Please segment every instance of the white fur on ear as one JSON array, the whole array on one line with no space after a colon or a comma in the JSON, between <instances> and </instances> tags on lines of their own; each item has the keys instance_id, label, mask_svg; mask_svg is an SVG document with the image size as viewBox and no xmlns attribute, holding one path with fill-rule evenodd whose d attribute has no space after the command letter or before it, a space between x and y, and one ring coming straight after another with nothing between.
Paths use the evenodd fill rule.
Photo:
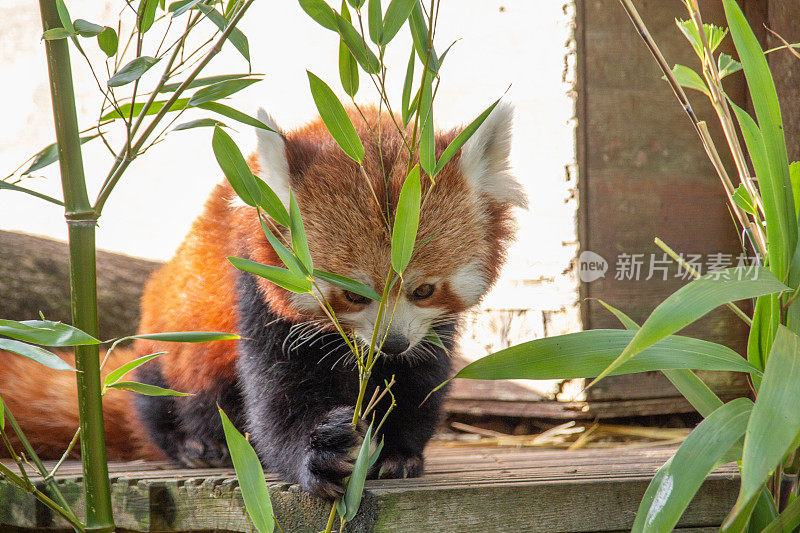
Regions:
<instances>
[{"instance_id":1,"label":"white fur on ear","mask_svg":"<svg viewBox=\"0 0 800 533\"><path fill-rule=\"evenodd\" d=\"M513 117L513 107L506 102L500 101L478 129L462 147L460 162L461 169L468 182L478 193L486 195L500 202L509 203L527 209L527 198L522 187L516 180L510 171L509 157L511 145L511 129Z\"/></svg>"},{"instance_id":2,"label":"white fur on ear","mask_svg":"<svg viewBox=\"0 0 800 533\"><path fill-rule=\"evenodd\" d=\"M260 170L259 177L265 181L276 194L281 201L288 209L289 205L290 174L285 152L285 141L280 133L275 133L281 131L272 117L263 108L259 108L257 116L259 120L274 131L256 128L257 138L257 153Z\"/></svg>"}]
</instances>

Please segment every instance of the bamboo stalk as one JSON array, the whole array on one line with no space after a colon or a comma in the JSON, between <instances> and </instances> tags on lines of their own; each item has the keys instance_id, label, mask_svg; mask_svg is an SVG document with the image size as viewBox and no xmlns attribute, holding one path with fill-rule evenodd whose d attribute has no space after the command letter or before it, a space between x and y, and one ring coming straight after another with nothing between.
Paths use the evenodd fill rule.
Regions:
<instances>
[{"instance_id":1,"label":"bamboo stalk","mask_svg":"<svg viewBox=\"0 0 800 533\"><path fill-rule=\"evenodd\" d=\"M683 89L673 74L667 62L648 30L631 0L619 0L640 36L643 40L666 78L673 92L686 113L689 117L696 132L700 138L704 149L722 182L729 200L731 208L742 227L751 231L755 238L755 245L759 252L766 258L766 240L763 234L763 229L752 223L747 215L732 199L731 195L733 187L712 140L703 122L697 117Z\"/></svg>"},{"instance_id":2,"label":"bamboo stalk","mask_svg":"<svg viewBox=\"0 0 800 533\"><path fill-rule=\"evenodd\" d=\"M52 102L67 223L69 230L71 304L74 326L93 336L98 337L95 247L95 229L97 217L89 202L85 181L67 39L45 41ZM101 382L99 367L99 347L94 345L75 347L80 422L86 516L86 532L110 532L115 530L113 519L102 413ZM53 0L40 0L40 10L44 30L62 26Z\"/></svg>"}]
</instances>

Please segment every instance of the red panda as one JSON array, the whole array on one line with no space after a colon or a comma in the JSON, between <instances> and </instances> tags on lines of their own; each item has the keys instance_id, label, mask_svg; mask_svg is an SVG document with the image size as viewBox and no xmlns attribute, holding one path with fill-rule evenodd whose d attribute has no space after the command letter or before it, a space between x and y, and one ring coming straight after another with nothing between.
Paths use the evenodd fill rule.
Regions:
<instances>
[{"instance_id":1,"label":"red panda","mask_svg":"<svg viewBox=\"0 0 800 533\"><path fill-rule=\"evenodd\" d=\"M237 332L241 340L182 345L139 339L130 353L115 356L121 359L163 351L170 352L140 367L135 380L190 393L190 397L150 397L117 392L104 399L110 459L166 457L185 466L221 466L229 461L217 408L221 406L240 430L246 431L264 466L316 495L338 497L354 463L349 451L362 437L350 424L357 395L357 371L344 342L329 327L311 294L295 294L233 267L226 258L233 255L276 266L282 264L264 236L254 209L242 203L227 183L217 185L175 256L148 280L142 300L141 332L202 330ZM441 392L422 402L431 390L451 376L449 356L460 313L477 304L497 278L512 231L511 206L526 206L525 195L509 170L511 107L501 102L439 175L421 214L417 243L421 243L404 275L404 283L395 285L388 308L395 310L368 391L394 377L393 393L397 403L381 430L385 444L371 477L415 477L423 470L422 450L434 432L443 399ZM300 207L315 268L347 276L381 290L390 268L390 236L384 219L394 211L407 169L408 151L388 115L370 109L363 115L349 111L365 149L364 169L381 204L380 210L357 165L337 146L319 119L293 132L283 133L263 109L258 118L275 131L257 130L258 148L248 162L255 175L266 182L287 206L290 189ZM76 426L74 405L56 397L74 389L70 374L60 374L57 382L22 369L32 364L6 356L0 359L0 393L42 454L53 458L62 452ZM378 310L378 303L321 281L319 285L343 325L368 346ZM439 157L457 131L436 134L436 152ZM425 340L431 328L441 336L445 349ZM378 420L389 406L386 397L376 407ZM431 182L423 178L423 197ZM375 134L380 120L380 147Z\"/></svg>"}]
</instances>

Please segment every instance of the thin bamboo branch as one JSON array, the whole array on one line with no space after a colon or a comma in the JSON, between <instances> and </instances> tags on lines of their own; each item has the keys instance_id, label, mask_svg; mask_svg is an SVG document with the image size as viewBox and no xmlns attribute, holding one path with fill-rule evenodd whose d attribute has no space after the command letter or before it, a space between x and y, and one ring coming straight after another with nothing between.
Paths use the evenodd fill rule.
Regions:
<instances>
[{"instance_id":1,"label":"thin bamboo branch","mask_svg":"<svg viewBox=\"0 0 800 533\"><path fill-rule=\"evenodd\" d=\"M766 257L766 240L763 234L763 229L753 224L744 211L732 200L733 186L705 125L696 115L685 93L646 27L631 0L620 0L621 4L662 71L676 97L689 117L696 132L723 185L728 196L731 208L740 224L753 233L758 251Z\"/></svg>"},{"instance_id":2,"label":"thin bamboo branch","mask_svg":"<svg viewBox=\"0 0 800 533\"><path fill-rule=\"evenodd\" d=\"M170 110L172 106L211 60L221 51L223 45L254 0L248 0L229 23L219 39L203 59L192 72L181 84L167 101L136 142L130 152L135 155L142 147L149 136L155 129L160 121ZM113 189L133 159L130 155L126 155L120 163L112 169L105 181L105 185L100 192L94 206L94 210L99 214Z\"/></svg>"},{"instance_id":3,"label":"thin bamboo branch","mask_svg":"<svg viewBox=\"0 0 800 533\"><path fill-rule=\"evenodd\" d=\"M697 0L688 0L687 7L691 18L700 36L704 52L702 60L703 73L711 93L710 100L718 116L733 157L741 182L763 214L764 210L760 195L755 185L750 177L745 155L738 138L730 112L728 102L723 90L720 76L716 65L713 60L713 54L706 36Z\"/></svg>"}]
</instances>

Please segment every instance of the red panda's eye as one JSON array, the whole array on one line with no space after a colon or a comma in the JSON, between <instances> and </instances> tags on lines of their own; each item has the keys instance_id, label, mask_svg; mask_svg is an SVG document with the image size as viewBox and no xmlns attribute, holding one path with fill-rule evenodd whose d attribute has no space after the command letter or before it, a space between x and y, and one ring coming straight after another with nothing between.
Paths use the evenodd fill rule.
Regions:
<instances>
[{"instance_id":1,"label":"red panda's eye","mask_svg":"<svg viewBox=\"0 0 800 533\"><path fill-rule=\"evenodd\" d=\"M370 302L369 298L350 291L345 290L344 295L347 300L352 303L359 304L366 304Z\"/></svg>"},{"instance_id":2,"label":"red panda's eye","mask_svg":"<svg viewBox=\"0 0 800 533\"><path fill-rule=\"evenodd\" d=\"M413 291L412 295L412 299L417 300L421 300L429 298L434 293L435 289L435 285L427 283L419 286Z\"/></svg>"}]
</instances>

